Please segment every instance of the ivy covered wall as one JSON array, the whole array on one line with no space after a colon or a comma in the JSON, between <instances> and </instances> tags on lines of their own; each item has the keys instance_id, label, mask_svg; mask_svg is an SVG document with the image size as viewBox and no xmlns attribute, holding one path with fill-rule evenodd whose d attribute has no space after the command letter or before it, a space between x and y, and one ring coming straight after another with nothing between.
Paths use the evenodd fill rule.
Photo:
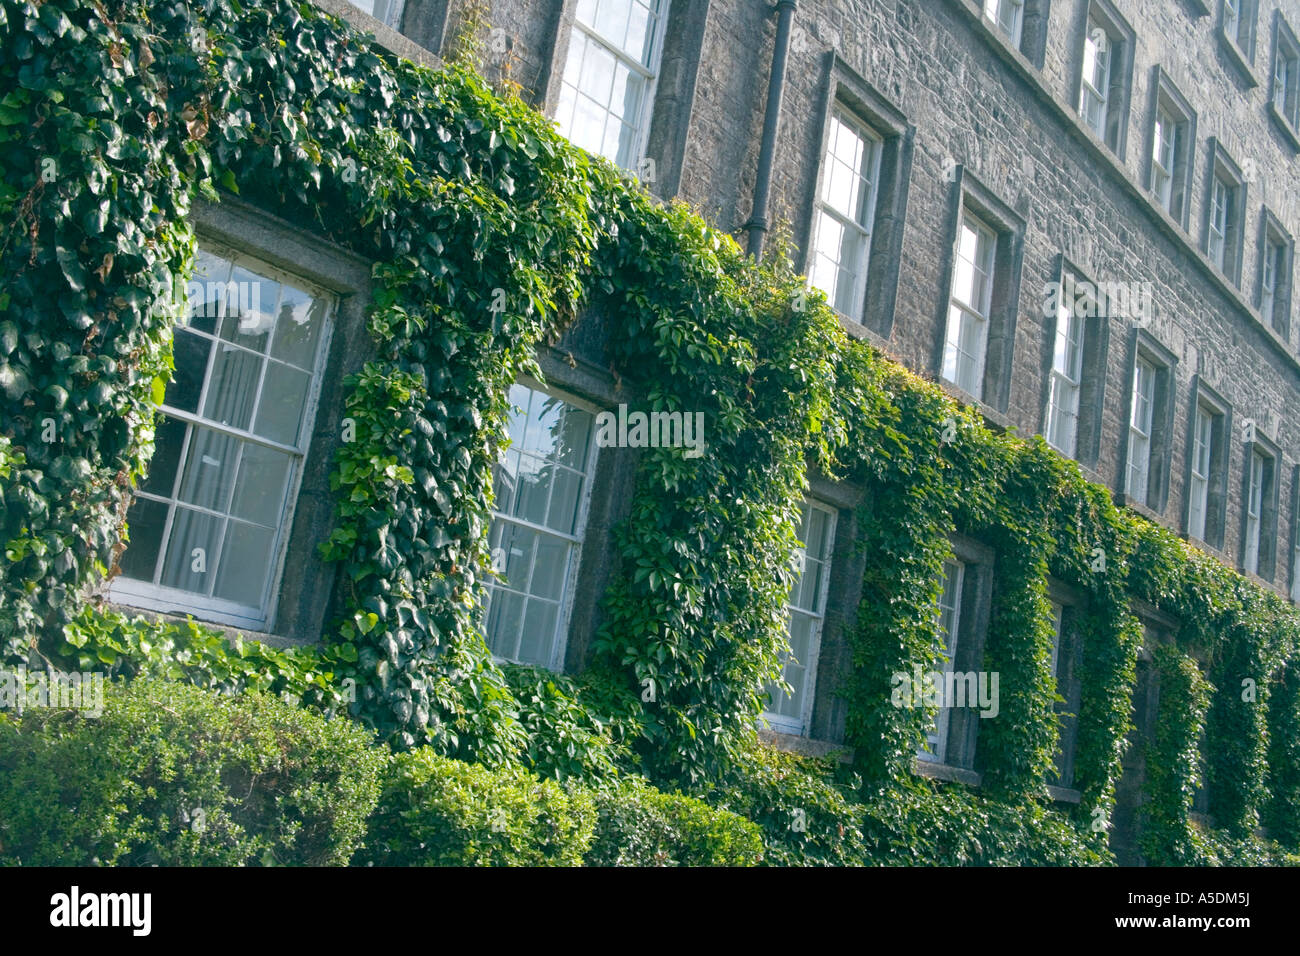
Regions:
<instances>
[{"instance_id":1,"label":"ivy covered wall","mask_svg":"<svg viewBox=\"0 0 1300 956\"><path fill-rule=\"evenodd\" d=\"M957 810L975 827L1036 827L1065 859L1104 852L1143 635L1134 597L1182 623L1160 660L1162 733L1152 749L1147 857L1172 862L1243 859L1259 821L1293 849L1299 832L1295 609L1164 531L1124 511L1043 443L990 431L975 413L842 331L835 314L780 262L758 265L688 210L652 199L557 136L544 118L461 69L434 72L392 58L316 7L288 2L0 2L0 271L0 386L6 411L0 424L0 648L7 659L41 656L135 673L161 670L209 684L289 690L309 704L349 711L387 740L495 765L521 759L555 770L533 744L560 724L610 757L567 764L557 774L599 774L619 763L725 803L736 775L787 774L751 762L764 685L779 676L797 521L810 467L866 490L858 522L866 567L852 641L846 738L855 758L832 796L808 767L794 799L827 808L829 843L887 838L899 812L933 822ZM314 649L280 652L140 626L84 609L85 597L114 567L132 487L149 466L155 408L169 375L171 335L196 249L188 212L197 196L219 201L220 191L237 194L377 263L368 328L377 356L348 381L346 408L320 412L353 419L357 433L335 462L336 524L322 550L338 566L343 614ZM588 307L612 316L610 364L657 408L705 413L709 452L695 459L672 447L644 450L590 667L575 680L534 681L495 666L480 633L493 464L504 436L509 386ZM890 674L935 664L933 611L952 533L982 540L997 554L984 668L1001 673L1001 714L980 732L982 798L920 786L911 768L930 713L890 705ZM1047 576L1086 593L1075 783L1083 798L1070 817L1044 807L1058 737ZM1201 724L1212 813L1223 832L1204 837L1189 821ZM756 800L745 812L781 816L785 797Z\"/></svg>"}]
</instances>

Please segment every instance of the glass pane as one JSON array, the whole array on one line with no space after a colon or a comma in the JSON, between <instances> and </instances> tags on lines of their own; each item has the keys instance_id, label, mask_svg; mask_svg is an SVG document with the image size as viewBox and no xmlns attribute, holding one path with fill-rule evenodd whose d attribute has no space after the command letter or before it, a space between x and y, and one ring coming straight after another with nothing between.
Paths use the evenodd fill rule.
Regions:
<instances>
[{"instance_id":1,"label":"glass pane","mask_svg":"<svg viewBox=\"0 0 1300 956\"><path fill-rule=\"evenodd\" d=\"M151 582L160 548L168 510L167 504L137 497L128 511L127 524L130 540L129 545L120 557L119 563L124 577Z\"/></svg>"},{"instance_id":2,"label":"glass pane","mask_svg":"<svg viewBox=\"0 0 1300 956\"><path fill-rule=\"evenodd\" d=\"M261 606L269 575L276 535L272 529L230 521L228 525L226 540L221 554L214 593L216 597L252 606Z\"/></svg>"},{"instance_id":3,"label":"glass pane","mask_svg":"<svg viewBox=\"0 0 1300 956\"><path fill-rule=\"evenodd\" d=\"M521 459L520 482L518 488L513 515L535 524L544 524L546 520L553 466L547 465L540 459L525 455Z\"/></svg>"},{"instance_id":4,"label":"glass pane","mask_svg":"<svg viewBox=\"0 0 1300 956\"><path fill-rule=\"evenodd\" d=\"M222 511L226 509L235 477L238 450L241 443L235 438L206 428L196 427L192 429L190 446L180 488L180 500L212 510Z\"/></svg>"},{"instance_id":5,"label":"glass pane","mask_svg":"<svg viewBox=\"0 0 1300 956\"><path fill-rule=\"evenodd\" d=\"M634 2L629 12L629 21L624 48L627 53L638 58L642 64L648 65L654 33L652 27L652 14L646 3Z\"/></svg>"},{"instance_id":6,"label":"glass pane","mask_svg":"<svg viewBox=\"0 0 1300 956\"><path fill-rule=\"evenodd\" d=\"M538 535L536 557L528 590L531 595L552 600L557 602L561 599L571 548L570 543L547 535Z\"/></svg>"},{"instance_id":7,"label":"glass pane","mask_svg":"<svg viewBox=\"0 0 1300 956\"><path fill-rule=\"evenodd\" d=\"M575 103L573 121L568 135L574 144L597 155L603 155L604 134L606 115L605 110L585 95L578 95Z\"/></svg>"},{"instance_id":8,"label":"glass pane","mask_svg":"<svg viewBox=\"0 0 1300 956\"><path fill-rule=\"evenodd\" d=\"M545 666L549 665L551 649L554 643L558 610L557 605L551 602L541 601L534 598L527 601L523 624L522 635L518 659L524 662Z\"/></svg>"},{"instance_id":9,"label":"glass pane","mask_svg":"<svg viewBox=\"0 0 1300 956\"><path fill-rule=\"evenodd\" d=\"M562 533L571 534L575 533L583 480L579 474L562 468L554 468L554 487L551 498L547 526Z\"/></svg>"},{"instance_id":10,"label":"glass pane","mask_svg":"<svg viewBox=\"0 0 1300 956\"><path fill-rule=\"evenodd\" d=\"M179 327L175 332L173 343L173 376L165 390L164 404L171 407L197 413L212 340Z\"/></svg>"},{"instance_id":11,"label":"glass pane","mask_svg":"<svg viewBox=\"0 0 1300 956\"><path fill-rule=\"evenodd\" d=\"M218 319L224 314L226 282L229 278L231 263L225 259L200 249L197 256L195 273L187 285L187 311L185 325L214 335Z\"/></svg>"},{"instance_id":12,"label":"glass pane","mask_svg":"<svg viewBox=\"0 0 1300 956\"><path fill-rule=\"evenodd\" d=\"M139 486L140 490L168 498L172 496L175 485L176 472L185 440L187 426L185 422L175 419L162 417L156 426L154 443L155 448L149 467L148 475L141 482Z\"/></svg>"},{"instance_id":13,"label":"glass pane","mask_svg":"<svg viewBox=\"0 0 1300 956\"><path fill-rule=\"evenodd\" d=\"M513 514L517 491L520 456L519 452L514 450L505 450L498 465L494 471L493 486L495 497L495 510L505 514Z\"/></svg>"},{"instance_id":14,"label":"glass pane","mask_svg":"<svg viewBox=\"0 0 1300 956\"><path fill-rule=\"evenodd\" d=\"M579 90L601 106L608 106L614 84L617 62L613 55L595 43L587 40L577 84Z\"/></svg>"},{"instance_id":15,"label":"glass pane","mask_svg":"<svg viewBox=\"0 0 1300 956\"><path fill-rule=\"evenodd\" d=\"M487 643L494 654L509 659L516 658L523 611L525 600L521 595L501 588L493 588L488 610L486 629Z\"/></svg>"},{"instance_id":16,"label":"glass pane","mask_svg":"<svg viewBox=\"0 0 1300 956\"><path fill-rule=\"evenodd\" d=\"M567 406L554 459L563 464L579 470L585 469L590 445L590 435L594 417L586 411L572 406Z\"/></svg>"},{"instance_id":17,"label":"glass pane","mask_svg":"<svg viewBox=\"0 0 1300 956\"><path fill-rule=\"evenodd\" d=\"M268 362L254 430L257 434L286 445L297 445L299 438L299 427L303 416L312 377L306 372L275 362Z\"/></svg>"},{"instance_id":18,"label":"glass pane","mask_svg":"<svg viewBox=\"0 0 1300 956\"><path fill-rule=\"evenodd\" d=\"M263 361L261 356L224 343L218 344L203 414L208 419L233 428L247 429L250 423Z\"/></svg>"},{"instance_id":19,"label":"glass pane","mask_svg":"<svg viewBox=\"0 0 1300 956\"><path fill-rule=\"evenodd\" d=\"M534 546L537 532L503 521L498 521L495 526L498 530L494 550L499 548L504 557L504 564L501 575L510 587L522 591L528 588L530 572L532 566Z\"/></svg>"},{"instance_id":20,"label":"glass pane","mask_svg":"<svg viewBox=\"0 0 1300 956\"><path fill-rule=\"evenodd\" d=\"M208 594L210 578L218 555L217 549L224 519L177 506L161 577L161 584L203 594Z\"/></svg>"},{"instance_id":21,"label":"glass pane","mask_svg":"<svg viewBox=\"0 0 1300 956\"><path fill-rule=\"evenodd\" d=\"M267 527L278 527L283 512L291 459L287 454L246 442L243 446L230 514Z\"/></svg>"},{"instance_id":22,"label":"glass pane","mask_svg":"<svg viewBox=\"0 0 1300 956\"><path fill-rule=\"evenodd\" d=\"M286 285L283 291L271 347L271 356L305 369L312 369L317 345L324 322L325 303L314 299L303 291Z\"/></svg>"},{"instance_id":23,"label":"glass pane","mask_svg":"<svg viewBox=\"0 0 1300 956\"><path fill-rule=\"evenodd\" d=\"M270 330L274 322L280 287L277 282L257 275L244 268L236 266L225 289L226 305L220 333L221 337L256 351L265 351Z\"/></svg>"}]
</instances>

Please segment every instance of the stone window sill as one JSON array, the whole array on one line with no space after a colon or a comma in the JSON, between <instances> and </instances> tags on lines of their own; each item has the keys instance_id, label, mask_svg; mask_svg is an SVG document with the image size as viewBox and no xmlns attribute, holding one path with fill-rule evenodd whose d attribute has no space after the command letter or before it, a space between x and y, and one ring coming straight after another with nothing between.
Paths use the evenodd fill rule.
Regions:
<instances>
[{"instance_id":1,"label":"stone window sill","mask_svg":"<svg viewBox=\"0 0 1300 956\"><path fill-rule=\"evenodd\" d=\"M759 728L758 733L759 740L780 751L814 757L833 757L843 763L850 763L852 759L851 749L842 744L785 733L765 728Z\"/></svg>"},{"instance_id":2,"label":"stone window sill","mask_svg":"<svg viewBox=\"0 0 1300 956\"><path fill-rule=\"evenodd\" d=\"M378 44L397 56L436 70L443 65L440 58L384 22L366 13L346 0L311 0L319 8L344 20L360 31L371 34Z\"/></svg>"},{"instance_id":3,"label":"stone window sill","mask_svg":"<svg viewBox=\"0 0 1300 956\"><path fill-rule=\"evenodd\" d=\"M1300 152L1300 133L1287 117L1277 109L1276 102L1270 101L1268 108L1269 115L1274 124L1282 133L1284 137L1295 151Z\"/></svg>"},{"instance_id":4,"label":"stone window sill","mask_svg":"<svg viewBox=\"0 0 1300 956\"><path fill-rule=\"evenodd\" d=\"M1047 790L1049 795L1054 801L1073 804L1080 804L1082 800L1082 795L1080 791L1071 788L1048 785Z\"/></svg>"},{"instance_id":5,"label":"stone window sill","mask_svg":"<svg viewBox=\"0 0 1300 956\"><path fill-rule=\"evenodd\" d=\"M1229 60L1233 63L1241 78L1250 89L1260 85L1252 65L1238 45L1221 28L1218 32L1220 44L1226 52Z\"/></svg>"},{"instance_id":6,"label":"stone window sill","mask_svg":"<svg viewBox=\"0 0 1300 956\"><path fill-rule=\"evenodd\" d=\"M914 758L914 772L921 776L937 780L962 783L974 787L979 787L982 782L982 775L974 771L945 764Z\"/></svg>"},{"instance_id":7,"label":"stone window sill","mask_svg":"<svg viewBox=\"0 0 1300 956\"><path fill-rule=\"evenodd\" d=\"M123 614L130 618L141 617L151 621L184 625L191 621L207 629L219 632L229 641L233 641L237 638L247 641L255 641L280 649L302 646L310 646L316 642L303 642L268 633L248 631L234 627L203 620L192 615L183 616L155 611L112 602L105 602L103 606L104 610Z\"/></svg>"},{"instance_id":8,"label":"stone window sill","mask_svg":"<svg viewBox=\"0 0 1300 956\"><path fill-rule=\"evenodd\" d=\"M1006 431L1014 426L1009 417L979 398L940 376L934 381L951 397L962 404L977 409L989 424L995 426L998 430Z\"/></svg>"}]
</instances>

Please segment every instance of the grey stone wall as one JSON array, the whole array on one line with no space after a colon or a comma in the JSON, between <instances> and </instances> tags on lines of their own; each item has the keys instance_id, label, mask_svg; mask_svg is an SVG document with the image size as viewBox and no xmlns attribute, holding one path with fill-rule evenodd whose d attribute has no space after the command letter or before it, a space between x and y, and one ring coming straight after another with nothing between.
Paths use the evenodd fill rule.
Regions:
<instances>
[{"instance_id":1,"label":"grey stone wall","mask_svg":"<svg viewBox=\"0 0 1300 956\"><path fill-rule=\"evenodd\" d=\"M1119 158L1078 122L1074 107L1086 0L1051 0L1046 19L1046 42L1041 71L981 21L975 3L956 0L801 0L797 9L773 183L773 212L789 220L801 249L807 250L827 106L835 84L860 78L916 127L890 352L915 370L933 374L944 331L938 320L948 291L942 275L952 242L953 197L946 171L954 161L1027 222L1009 396L1005 415L989 414L1028 435L1043 429L1051 324L1041 313L1043 291L1062 253L1095 282L1151 283L1156 315L1149 332L1176 357L1168 494L1162 510L1145 513L1180 531L1185 527L1188 431L1195 375L1223 395L1237 423L1252 417L1281 450L1276 587L1285 591L1291 571L1291 476L1300 441L1294 414L1300 403L1296 322L1285 339L1261 323L1256 307L1260 219L1267 206L1293 237L1300 231L1297 152L1269 111L1275 16L1300 24L1300 3L1260 3L1251 87L1226 49L1217 18L1181 1L1119 5L1135 35L1125 153ZM736 0L712 0L680 192L727 229L737 229L748 217L775 16L766 5ZM1165 72L1197 114L1186 230L1151 202L1146 191L1155 66ZM1247 178L1241 288L1219 275L1201 251L1210 171L1209 136L1221 142ZM1120 492L1132 371L1132 321L1111 319L1105 364L1101 432L1094 477ZM1244 450L1240 429L1233 434L1224 561L1239 563Z\"/></svg>"}]
</instances>

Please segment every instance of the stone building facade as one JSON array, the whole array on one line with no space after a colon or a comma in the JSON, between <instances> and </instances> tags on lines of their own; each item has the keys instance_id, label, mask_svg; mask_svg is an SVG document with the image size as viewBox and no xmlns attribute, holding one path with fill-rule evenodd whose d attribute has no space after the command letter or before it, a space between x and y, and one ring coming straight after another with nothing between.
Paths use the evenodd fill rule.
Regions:
<instances>
[{"instance_id":1,"label":"stone building facade","mask_svg":"<svg viewBox=\"0 0 1300 956\"><path fill-rule=\"evenodd\" d=\"M1292 308L1294 241L1300 222L1300 0L357 0L318 0L402 56L435 65L477 14L489 78L511 80L574 141L627 169L661 199L682 198L720 227L771 247L785 234L798 268L825 292L849 329L979 408L992 426L1043 436L1125 504L1284 595L1300 596L1300 328ZM499 519L491 541L507 584L493 589L488 639L502 658L579 671L600 618L599 600L616 563L610 531L626 513L637 450L596 445L597 414L637 400L610 375L598 315L588 315L540 360L549 384L521 383L512 435L520 456L497 476ZM327 471L338 440L339 382L365 360L359 317L369 294L366 265L236 201L199 211L200 243L238 251L313 284L337 302L303 412L301 463L292 467L267 593L241 603L212 599L196 612L162 554L135 567L144 586L115 584L114 601L164 612L186 611L279 640L310 641L328 617L332 578L314 550L329 528ZM803 524L804 580L791 598L794 696L772 706L771 732L788 746L827 751L842 735L843 713L834 688L850 662L841 636L865 561L853 548L858 489L814 478ZM953 668L978 670L995 558L982 542L957 539L938 616ZM918 765L932 775L978 783L977 722L958 715L936 730ZM1058 627L1057 675L1067 712L1077 705L1077 637L1070 626L1081 597L1053 584ZM1131 828L1142 771L1139 745L1122 786L1116 829ZM1069 718L1055 795L1071 800ZM1179 624L1139 607L1154 644ZM547 474L546 504L527 503L540 474ZM1141 666L1138 700L1156 692ZM164 549L177 519L167 519L155 548ZM177 477L171 508L179 509L186 479ZM538 434L557 423L568 444Z\"/></svg>"}]
</instances>

